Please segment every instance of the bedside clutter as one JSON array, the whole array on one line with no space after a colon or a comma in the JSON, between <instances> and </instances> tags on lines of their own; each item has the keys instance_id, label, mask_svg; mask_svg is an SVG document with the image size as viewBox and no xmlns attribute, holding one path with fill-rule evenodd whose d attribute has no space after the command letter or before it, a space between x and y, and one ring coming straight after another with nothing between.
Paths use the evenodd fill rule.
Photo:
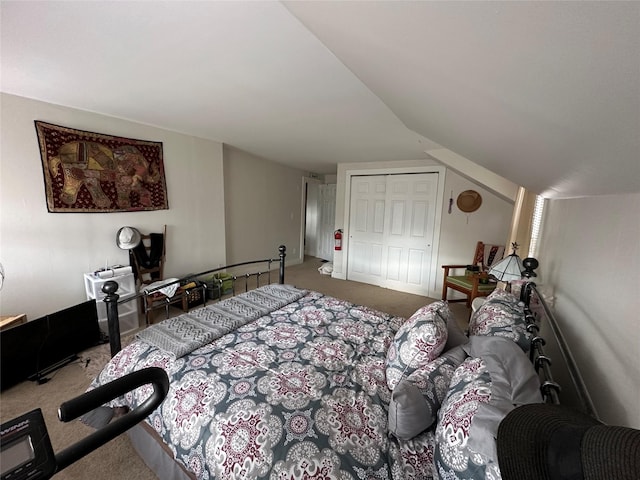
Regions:
<instances>
[{"instance_id":1,"label":"bedside clutter","mask_svg":"<svg viewBox=\"0 0 640 480\"><path fill-rule=\"evenodd\" d=\"M185 312L197 305L206 305L206 285L199 281L190 281L186 283L176 278L168 278L168 279L157 281L145 286L140 290L143 295L143 304L146 326L152 324L151 311L161 308L165 309L166 318L169 318L169 307L172 305L178 305Z\"/></svg>"}]
</instances>

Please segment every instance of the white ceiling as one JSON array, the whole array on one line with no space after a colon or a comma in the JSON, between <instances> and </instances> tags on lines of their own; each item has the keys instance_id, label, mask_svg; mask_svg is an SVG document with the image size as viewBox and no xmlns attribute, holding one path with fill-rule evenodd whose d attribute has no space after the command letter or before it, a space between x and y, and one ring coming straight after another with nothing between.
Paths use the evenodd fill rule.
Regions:
<instances>
[{"instance_id":1,"label":"white ceiling","mask_svg":"<svg viewBox=\"0 0 640 480\"><path fill-rule=\"evenodd\" d=\"M127 119L230 144L256 155L316 173L335 173L337 163L427 158L427 153L448 150L547 197L563 197L640 192L640 2L393 2L257 2L1 1L1 91Z\"/></svg>"}]
</instances>

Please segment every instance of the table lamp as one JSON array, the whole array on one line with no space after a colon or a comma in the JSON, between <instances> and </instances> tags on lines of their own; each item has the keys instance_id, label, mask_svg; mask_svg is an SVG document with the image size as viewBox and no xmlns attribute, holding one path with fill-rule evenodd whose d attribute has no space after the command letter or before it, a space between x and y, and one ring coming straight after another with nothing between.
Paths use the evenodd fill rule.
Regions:
<instances>
[{"instance_id":1,"label":"table lamp","mask_svg":"<svg viewBox=\"0 0 640 480\"><path fill-rule=\"evenodd\" d=\"M522 261L516 252L518 245L515 241L512 245L513 251L512 253L495 264L490 267L489 275L495 277L498 281L503 281L508 283L514 280L520 280L522 277L522 272L524 268Z\"/></svg>"}]
</instances>

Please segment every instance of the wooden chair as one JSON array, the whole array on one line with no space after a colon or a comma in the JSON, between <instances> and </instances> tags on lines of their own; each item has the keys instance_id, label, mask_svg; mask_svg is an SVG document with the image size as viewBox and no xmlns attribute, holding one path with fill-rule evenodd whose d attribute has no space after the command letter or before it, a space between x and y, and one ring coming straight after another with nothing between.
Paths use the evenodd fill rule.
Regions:
<instances>
[{"instance_id":1,"label":"wooden chair","mask_svg":"<svg viewBox=\"0 0 640 480\"><path fill-rule=\"evenodd\" d=\"M443 265L444 273L442 300L447 300L448 289L451 289L462 293L466 295L466 299L458 299L448 300L450 302L466 302L467 308L471 308L471 304L475 298L487 296L496 288L497 283L489 279L486 274L491 266L496 262L502 259L504 254L504 246L485 244L480 241L477 244L475 253L471 265L479 266L479 271L470 275L450 275L452 270L461 269L466 269L468 265ZM487 283L483 283L483 278L487 278Z\"/></svg>"},{"instance_id":2,"label":"wooden chair","mask_svg":"<svg viewBox=\"0 0 640 480\"><path fill-rule=\"evenodd\" d=\"M130 264L134 267L136 278L143 286L164 279L163 275L166 252L166 225L164 225L162 233L141 234L141 244L133 249L129 250L130 260Z\"/></svg>"},{"instance_id":3,"label":"wooden chair","mask_svg":"<svg viewBox=\"0 0 640 480\"><path fill-rule=\"evenodd\" d=\"M137 278L142 287L163 280L164 266L166 254L166 225L164 225L162 233L141 234L141 244L130 251L131 263L135 269ZM169 318L169 306L174 305L181 307L184 312L188 311L190 307L197 303L206 304L206 293L205 286L194 282L179 286L170 297L159 291L144 295L141 299L142 303L142 309L145 315L145 321L148 326L151 322L151 312L156 309L163 308L166 312L166 318Z\"/></svg>"}]
</instances>

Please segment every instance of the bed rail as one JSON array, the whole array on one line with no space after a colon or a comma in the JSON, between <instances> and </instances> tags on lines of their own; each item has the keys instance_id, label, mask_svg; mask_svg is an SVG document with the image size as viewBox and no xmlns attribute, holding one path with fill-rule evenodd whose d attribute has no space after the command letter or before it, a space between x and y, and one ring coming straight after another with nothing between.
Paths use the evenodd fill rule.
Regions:
<instances>
[{"instance_id":1,"label":"bed rail","mask_svg":"<svg viewBox=\"0 0 640 480\"><path fill-rule=\"evenodd\" d=\"M523 287L521 297L525 304L525 318L527 322L527 330L533 335L530 352L531 360L541 379L541 389L545 402L549 403L569 405L593 417L598 418L592 401L578 368L556 319L544 298L534 282L526 282Z\"/></svg>"},{"instance_id":2,"label":"bed rail","mask_svg":"<svg viewBox=\"0 0 640 480\"><path fill-rule=\"evenodd\" d=\"M249 279L255 278L256 286L260 286L260 280L262 276L267 275L267 283L271 283L271 267L274 262L279 262L278 277L278 284L284 284L286 250L286 246L280 245L278 249L280 258L275 259L269 258L238 263L211 269L195 274L190 274L184 277L157 287L140 292L124 300L120 300L117 293L118 285L115 281L106 281L102 288L105 295L104 302L106 303L108 330L111 353L112 358L121 350L121 339L119 323L118 305L143 298L146 306L146 298L171 285L184 285L204 276L224 272L231 269L255 265L266 265L266 271L260 271L232 276L233 293L235 296L235 282L239 279L244 279L244 290L249 291ZM207 302L203 292L203 304ZM169 303L165 306L168 310Z\"/></svg>"}]
</instances>

